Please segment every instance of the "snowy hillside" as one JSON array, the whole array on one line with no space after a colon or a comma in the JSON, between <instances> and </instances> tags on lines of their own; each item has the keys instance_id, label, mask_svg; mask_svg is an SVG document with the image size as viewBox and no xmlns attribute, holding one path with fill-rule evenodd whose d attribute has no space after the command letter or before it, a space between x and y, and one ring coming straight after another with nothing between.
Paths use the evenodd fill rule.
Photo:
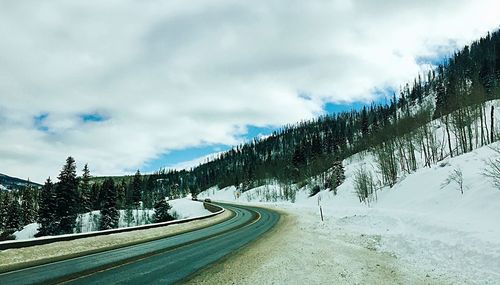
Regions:
<instances>
[{"instance_id":1,"label":"snowy hillside","mask_svg":"<svg viewBox=\"0 0 500 285\"><path fill-rule=\"evenodd\" d=\"M4 190L10 188L22 188L28 185L29 185L36 187L42 186L39 184L31 181L18 178L17 177L13 177L0 173L0 190Z\"/></svg>"},{"instance_id":2,"label":"snowy hillside","mask_svg":"<svg viewBox=\"0 0 500 285\"><path fill-rule=\"evenodd\" d=\"M325 236L334 239L350 237L350 241L358 242L379 252L388 253L408 268L416 268L430 276L457 283L497 284L500 279L500 229L497 222L500 217L500 190L494 188L492 182L482 174L486 166L486 160L500 157L498 153L491 149L500 147L500 143L496 143L460 156L445 160L429 168L421 168L411 174L401 178L397 184L391 188L385 187L377 192L377 201L368 205L360 203L353 186L354 173L362 165L370 169L376 164L372 155L356 155L344 161L346 180L338 189L337 196L331 191L322 191L314 197L308 197L309 191L306 186L298 191L295 203L282 201L268 202L270 197L277 197L282 190L279 185L268 185L249 190L240 194L234 186L219 190L212 188L202 193L199 197L210 197L216 200L220 200L257 203L285 209L296 215L300 222L301 230L312 232L314 236ZM462 169L464 194L462 194L457 183L444 183L455 169ZM320 221L319 205L321 205L325 221ZM312 244L312 251L319 244ZM358 237L365 237L361 242Z\"/></svg>"},{"instance_id":3,"label":"snowy hillside","mask_svg":"<svg viewBox=\"0 0 500 285\"><path fill-rule=\"evenodd\" d=\"M210 214L210 212L204 208L203 203L196 202L188 198L178 199L167 201L173 207L169 212L178 219L182 219ZM120 210L119 228L133 226L148 224L153 223L153 218L154 210L132 210L132 216L127 221L125 210ZM84 214L81 218L81 223L78 219L77 224L80 228L80 232L89 232L98 230L99 218L99 211L92 211L94 212ZM38 231L39 224L35 223L31 223L23 228L23 229L14 233L17 240L33 238Z\"/></svg>"}]
</instances>

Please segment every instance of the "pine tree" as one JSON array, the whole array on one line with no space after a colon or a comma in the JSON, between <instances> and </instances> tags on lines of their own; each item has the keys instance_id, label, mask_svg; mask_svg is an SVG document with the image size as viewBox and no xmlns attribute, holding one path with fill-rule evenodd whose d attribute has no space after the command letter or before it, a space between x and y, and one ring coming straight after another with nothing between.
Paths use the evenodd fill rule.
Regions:
<instances>
[{"instance_id":1,"label":"pine tree","mask_svg":"<svg viewBox=\"0 0 500 285\"><path fill-rule=\"evenodd\" d=\"M20 219L21 213L21 211L19 203L17 199L12 199L9 203L8 211L6 221L6 229L13 232L18 230L22 227Z\"/></svg>"},{"instance_id":2,"label":"pine tree","mask_svg":"<svg viewBox=\"0 0 500 285\"><path fill-rule=\"evenodd\" d=\"M326 187L329 188L334 191L335 196L336 195L337 187L341 185L345 180L345 176L344 169L342 162L343 161L335 161L332 167L332 171L328 179L327 178L327 183Z\"/></svg>"},{"instance_id":3,"label":"pine tree","mask_svg":"<svg viewBox=\"0 0 500 285\"><path fill-rule=\"evenodd\" d=\"M126 203L126 193L127 185L125 181L125 180L122 179L120 184L121 185L117 186L117 209L125 209Z\"/></svg>"},{"instance_id":4,"label":"pine tree","mask_svg":"<svg viewBox=\"0 0 500 285\"><path fill-rule=\"evenodd\" d=\"M90 175L90 171L87 164L85 164L82 175L81 180L79 187L79 190L81 205L80 213L83 213L90 212L92 207L90 199L91 199L91 189L90 180L91 176Z\"/></svg>"},{"instance_id":5,"label":"pine tree","mask_svg":"<svg viewBox=\"0 0 500 285\"><path fill-rule=\"evenodd\" d=\"M291 169L290 174L291 178L296 181L300 180L301 176L301 174L300 169L305 166L307 165L307 160L305 150L305 148L302 142L296 146L292 156L292 164L293 168Z\"/></svg>"},{"instance_id":6,"label":"pine tree","mask_svg":"<svg viewBox=\"0 0 500 285\"><path fill-rule=\"evenodd\" d=\"M0 191L0 231L6 228L7 217L9 208L9 201L8 192L6 191Z\"/></svg>"},{"instance_id":7,"label":"pine tree","mask_svg":"<svg viewBox=\"0 0 500 285\"><path fill-rule=\"evenodd\" d=\"M138 169L134 176L132 183L132 195L131 199L134 207L137 209L138 209L141 199L141 195L142 181L141 174L139 170Z\"/></svg>"},{"instance_id":8,"label":"pine tree","mask_svg":"<svg viewBox=\"0 0 500 285\"><path fill-rule=\"evenodd\" d=\"M102 230L117 228L119 219L119 213L116 207L117 194L116 189L114 182L111 178L107 178L103 183L102 187L103 199L103 205L100 212L101 214L99 229Z\"/></svg>"},{"instance_id":9,"label":"pine tree","mask_svg":"<svg viewBox=\"0 0 500 285\"><path fill-rule=\"evenodd\" d=\"M37 236L41 236L52 235L56 234L57 230L56 218L55 214L56 206L56 197L55 188L49 176L41 190L39 205L38 214L38 220L37 220L40 225Z\"/></svg>"},{"instance_id":10,"label":"pine tree","mask_svg":"<svg viewBox=\"0 0 500 285\"><path fill-rule=\"evenodd\" d=\"M134 222L134 218L133 211L131 207L132 206L127 206L126 210L125 211L125 222L127 223L127 227L128 227Z\"/></svg>"},{"instance_id":11,"label":"pine tree","mask_svg":"<svg viewBox=\"0 0 500 285\"><path fill-rule=\"evenodd\" d=\"M315 159L320 158L322 154L322 145L320 137L317 134L313 136L311 146L311 150L312 158Z\"/></svg>"},{"instance_id":12,"label":"pine tree","mask_svg":"<svg viewBox=\"0 0 500 285\"><path fill-rule=\"evenodd\" d=\"M137 170L136 174L135 174L132 182L131 197L132 204L136 211L135 217L136 225L140 225L139 208L142 196L142 186L143 182L141 176L141 174L139 170Z\"/></svg>"},{"instance_id":13,"label":"pine tree","mask_svg":"<svg viewBox=\"0 0 500 285\"><path fill-rule=\"evenodd\" d=\"M34 194L31 185L28 179L28 183L25 188L22 192L21 209L21 223L22 225L26 225L32 223L36 220L37 212L36 214L35 203Z\"/></svg>"},{"instance_id":14,"label":"pine tree","mask_svg":"<svg viewBox=\"0 0 500 285\"><path fill-rule=\"evenodd\" d=\"M57 207L55 211L58 223L58 227L57 234L64 234L73 233L79 208L78 204L78 182L76 172L76 166L75 161L72 157L68 157L58 177L59 181L56 187Z\"/></svg>"},{"instance_id":15,"label":"pine tree","mask_svg":"<svg viewBox=\"0 0 500 285\"><path fill-rule=\"evenodd\" d=\"M91 212L92 204L91 206L90 197L91 193L90 178L91 178L89 169L88 168L88 164L84 165L82 176L79 182L78 191L78 212L77 217L78 215L76 226L76 232L79 233L83 231L83 217L85 213Z\"/></svg>"},{"instance_id":16,"label":"pine tree","mask_svg":"<svg viewBox=\"0 0 500 285\"><path fill-rule=\"evenodd\" d=\"M292 163L294 167L299 168L307 163L306 157L305 150L302 144L302 143L295 147L294 153L292 157Z\"/></svg>"},{"instance_id":17,"label":"pine tree","mask_svg":"<svg viewBox=\"0 0 500 285\"><path fill-rule=\"evenodd\" d=\"M363 136L364 137L366 137L368 135L369 131L369 120L367 111L366 107L363 107L361 114L361 132Z\"/></svg>"},{"instance_id":18,"label":"pine tree","mask_svg":"<svg viewBox=\"0 0 500 285\"><path fill-rule=\"evenodd\" d=\"M168 204L164 198L163 198L158 201L157 202L154 207L155 210L153 219L155 223L164 222L172 220L174 220L174 217L169 213L168 212L172 207Z\"/></svg>"},{"instance_id":19,"label":"pine tree","mask_svg":"<svg viewBox=\"0 0 500 285\"><path fill-rule=\"evenodd\" d=\"M154 200L152 196L153 192L155 192L156 184L156 179L155 175L149 175L145 182L145 187L142 196L143 207L147 209L150 209L153 205Z\"/></svg>"},{"instance_id":20,"label":"pine tree","mask_svg":"<svg viewBox=\"0 0 500 285\"><path fill-rule=\"evenodd\" d=\"M91 209L93 210L97 210L101 209L102 205L101 196L101 189L100 184L96 183L95 183L91 185L90 198Z\"/></svg>"}]
</instances>

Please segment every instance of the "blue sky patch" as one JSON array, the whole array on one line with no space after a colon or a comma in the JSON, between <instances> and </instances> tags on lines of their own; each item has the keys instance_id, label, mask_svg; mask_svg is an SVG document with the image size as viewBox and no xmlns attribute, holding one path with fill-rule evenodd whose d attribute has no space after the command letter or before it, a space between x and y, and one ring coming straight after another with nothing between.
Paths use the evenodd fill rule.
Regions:
<instances>
[{"instance_id":1,"label":"blue sky patch","mask_svg":"<svg viewBox=\"0 0 500 285\"><path fill-rule=\"evenodd\" d=\"M45 124L45 122L49 115L49 113L43 113L36 116L35 115L33 119L34 121L34 125L36 129L40 131L47 132L49 131L49 129Z\"/></svg>"},{"instance_id":2,"label":"blue sky patch","mask_svg":"<svg viewBox=\"0 0 500 285\"><path fill-rule=\"evenodd\" d=\"M91 122L100 122L108 120L109 118L105 116L98 113L90 113L88 114L84 114L80 116L81 120L86 123Z\"/></svg>"}]
</instances>

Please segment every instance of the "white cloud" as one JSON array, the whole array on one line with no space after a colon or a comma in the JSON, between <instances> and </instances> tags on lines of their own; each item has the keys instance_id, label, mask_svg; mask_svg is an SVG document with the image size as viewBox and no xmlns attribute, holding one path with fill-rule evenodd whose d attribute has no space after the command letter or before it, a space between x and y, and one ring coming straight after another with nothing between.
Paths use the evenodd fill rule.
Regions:
<instances>
[{"instance_id":1,"label":"white cloud","mask_svg":"<svg viewBox=\"0 0 500 285\"><path fill-rule=\"evenodd\" d=\"M3 1L0 5L0 171L41 181L49 175L56 175L66 156L71 154L81 163L88 162L96 174L117 174L138 167L166 151L210 143L236 144L245 125L279 125L313 117L321 113L324 102L349 102L355 100L370 100L373 89L388 86L397 86L416 75L421 68L414 60L419 56L431 56L444 47L451 51L497 27L500 14L500 5L493 0L475 1L278 1L200 1L195 4L182 1ZM83 122L80 115L90 113L101 114L110 119L103 122ZM49 132L37 131L33 117L48 113L44 123ZM306 99L299 94L307 94L310 99Z\"/></svg>"}]
</instances>

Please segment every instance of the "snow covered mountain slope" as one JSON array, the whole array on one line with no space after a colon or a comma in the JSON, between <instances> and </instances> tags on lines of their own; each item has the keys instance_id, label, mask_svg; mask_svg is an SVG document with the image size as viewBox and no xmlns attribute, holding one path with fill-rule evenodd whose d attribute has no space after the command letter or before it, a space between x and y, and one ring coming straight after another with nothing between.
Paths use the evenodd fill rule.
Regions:
<instances>
[{"instance_id":1,"label":"snow covered mountain slope","mask_svg":"<svg viewBox=\"0 0 500 285\"><path fill-rule=\"evenodd\" d=\"M298 191L295 203L285 202L265 202L270 194L282 191L279 185L266 185L240 194L234 186L219 190L214 188L203 192L199 197L210 197L214 199L263 204L284 209L293 214L299 221L301 231L307 231L307 236L318 237L318 243L304 242L302 246L314 251L321 247L320 237L333 240L339 239L363 246L394 257L407 272L420 272L425 276L438 278L439 282L444 281L455 284L499 284L500 276L500 228L497 223L500 218L500 190L495 188L491 181L482 174L486 166L486 160L500 157L492 148L500 148L500 143L495 143L463 155L447 159L429 168L422 168L411 174L401 178L397 184L391 188L385 187L377 192L378 199L370 205L360 203L353 186L354 173L362 165L369 169L374 169L375 162L371 155L355 155L344 162L346 180L338 189L337 196L331 191L322 191L314 197L308 197L309 191L306 186ZM455 169L460 169L463 174L464 194L460 193L458 183L444 183ZM324 221L320 220L319 204L323 210Z\"/></svg>"},{"instance_id":2,"label":"snow covered mountain slope","mask_svg":"<svg viewBox=\"0 0 500 285\"><path fill-rule=\"evenodd\" d=\"M0 173L0 190L5 190L9 188L20 188L24 187L29 184L28 183L32 185L33 186L41 186L40 184L30 181L24 180L19 178L13 177Z\"/></svg>"}]
</instances>

